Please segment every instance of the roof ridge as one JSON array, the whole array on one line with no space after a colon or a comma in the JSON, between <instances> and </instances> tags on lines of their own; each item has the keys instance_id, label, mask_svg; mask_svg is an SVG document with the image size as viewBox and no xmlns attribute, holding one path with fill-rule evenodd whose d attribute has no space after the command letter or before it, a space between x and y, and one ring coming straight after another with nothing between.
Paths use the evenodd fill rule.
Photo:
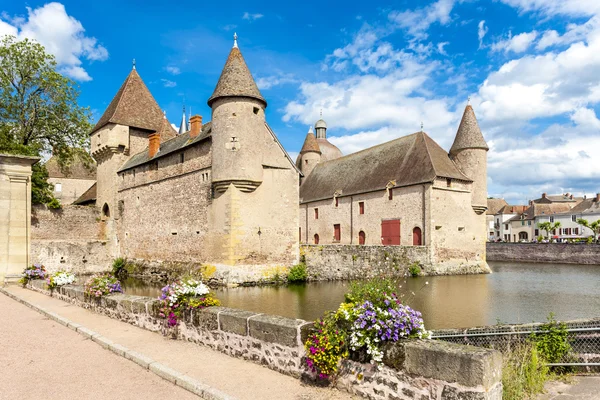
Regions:
<instances>
[{"instance_id":1,"label":"roof ridge","mask_svg":"<svg viewBox=\"0 0 600 400\"><path fill-rule=\"evenodd\" d=\"M416 133L421 135L418 135L422 140L424 144L428 157L429 162L432 168L435 175L434 179L438 176L438 172L437 171L434 163L433 162L430 150L426 139L425 141L425 136L429 137L427 136L425 132L421 131ZM411 147L411 151L412 153L412 149ZM416 144L416 139L415 142ZM405 161L406 163L406 158Z\"/></svg>"},{"instance_id":2,"label":"roof ridge","mask_svg":"<svg viewBox=\"0 0 600 400\"><path fill-rule=\"evenodd\" d=\"M436 177L444 177L444 174L438 174L438 170L436 169L436 165L433 161L428 143L427 139L438 146L444 153L448 160L464 178L465 181L473 181L472 179L465 175L462 171L456 164L449 156L447 152L425 132L421 132L423 135L426 148L431 162L433 166L434 172L436 175Z\"/></svg>"},{"instance_id":3,"label":"roof ridge","mask_svg":"<svg viewBox=\"0 0 600 400\"><path fill-rule=\"evenodd\" d=\"M109 121L114 117L125 94L130 84L132 74L135 70L134 68L128 75L125 81L122 93L117 102L116 106L113 111L112 115L110 116Z\"/></svg>"}]
</instances>

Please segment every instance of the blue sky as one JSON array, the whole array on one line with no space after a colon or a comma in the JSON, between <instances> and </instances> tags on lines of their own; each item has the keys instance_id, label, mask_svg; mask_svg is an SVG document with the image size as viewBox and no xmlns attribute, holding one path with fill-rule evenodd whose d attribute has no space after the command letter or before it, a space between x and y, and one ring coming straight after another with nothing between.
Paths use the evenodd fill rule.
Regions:
<instances>
[{"instance_id":1,"label":"blue sky","mask_svg":"<svg viewBox=\"0 0 600 400\"><path fill-rule=\"evenodd\" d=\"M299 150L309 126L319 118L320 109L329 126L328 137L346 154L414 132L423 127L442 147L449 149L469 96L489 146L488 194L520 204L545 192L584 195L600 191L600 107L600 2L596 0L455 0L372 2L226 2L102 1L22 2L1 0L0 33L35 38L57 57L62 72L76 79L81 87L80 103L90 107L98 119L129 72L135 57L138 71L172 123L179 124L183 100L192 110L210 120L210 110L206 103L213 90L232 43L233 32L237 32L241 50L268 104L267 120L293 158Z\"/></svg>"}]
</instances>

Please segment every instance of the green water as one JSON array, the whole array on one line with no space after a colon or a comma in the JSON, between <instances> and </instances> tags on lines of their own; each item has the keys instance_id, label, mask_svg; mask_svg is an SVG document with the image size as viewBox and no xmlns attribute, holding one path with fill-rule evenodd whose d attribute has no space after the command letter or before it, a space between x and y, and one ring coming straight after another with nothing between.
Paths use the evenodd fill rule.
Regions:
<instances>
[{"instance_id":1,"label":"green water","mask_svg":"<svg viewBox=\"0 0 600 400\"><path fill-rule=\"evenodd\" d=\"M499 321L505 323L542 322L551 311L561 320L600 317L600 266L555 264L528 264L489 262L494 273L487 275L467 275L408 278L400 282L398 291L402 294L405 303L422 312L427 328L431 329L468 327L495 324ZM264 313L311 320L318 318L324 311L336 309L342 301L348 288L348 282L317 282L303 285L228 288L214 291L224 306ZM160 293L161 284L148 284L132 278L123 282L125 293L157 297Z\"/></svg>"}]
</instances>

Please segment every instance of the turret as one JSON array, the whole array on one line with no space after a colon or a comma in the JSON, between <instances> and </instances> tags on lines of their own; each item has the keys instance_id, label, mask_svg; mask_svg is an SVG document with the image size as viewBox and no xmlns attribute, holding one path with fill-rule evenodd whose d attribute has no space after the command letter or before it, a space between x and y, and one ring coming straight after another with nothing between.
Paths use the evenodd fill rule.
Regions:
<instances>
[{"instance_id":1,"label":"turret","mask_svg":"<svg viewBox=\"0 0 600 400\"><path fill-rule=\"evenodd\" d=\"M339 158L343 156L342 152L334 145L328 141L327 136L327 124L322 117L322 111L319 120L315 124L316 136L316 140L318 145L321 152L320 162L328 161Z\"/></svg>"},{"instance_id":2,"label":"turret","mask_svg":"<svg viewBox=\"0 0 600 400\"><path fill-rule=\"evenodd\" d=\"M453 160L463 173L473 181L473 185L471 203L474 210L477 214L482 214L487 208L487 153L489 149L478 125L472 106L469 103L466 107L454 141L449 153L450 158Z\"/></svg>"},{"instance_id":3,"label":"turret","mask_svg":"<svg viewBox=\"0 0 600 400\"><path fill-rule=\"evenodd\" d=\"M316 165L320 162L321 156L321 151L318 144L312 128L310 127L299 155L297 165L299 169L300 169L304 176L301 180L301 183L312 171Z\"/></svg>"},{"instance_id":4,"label":"turret","mask_svg":"<svg viewBox=\"0 0 600 400\"><path fill-rule=\"evenodd\" d=\"M185 109L185 105L183 105L183 109L181 123L179 129L178 134L182 134L188 131L189 131L189 129L187 123Z\"/></svg>"},{"instance_id":5,"label":"turret","mask_svg":"<svg viewBox=\"0 0 600 400\"><path fill-rule=\"evenodd\" d=\"M234 35L234 45L230 52L214 92L207 102L212 109L212 174L213 188L218 192L225 192L230 184L234 184L238 189L244 192L253 192L263 181L263 170L261 154L262 134L266 128L265 123L265 110L267 103L261 94L249 70L237 45L237 35Z\"/></svg>"}]
</instances>

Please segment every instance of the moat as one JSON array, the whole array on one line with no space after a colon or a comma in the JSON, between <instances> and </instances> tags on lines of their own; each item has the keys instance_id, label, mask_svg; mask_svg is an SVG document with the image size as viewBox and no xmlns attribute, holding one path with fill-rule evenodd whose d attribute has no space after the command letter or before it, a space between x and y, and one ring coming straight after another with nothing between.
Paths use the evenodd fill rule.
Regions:
<instances>
[{"instance_id":1,"label":"moat","mask_svg":"<svg viewBox=\"0 0 600 400\"><path fill-rule=\"evenodd\" d=\"M600 266L553 264L537 264L488 262L494 273L487 275L464 275L409 278L400 282L399 292L403 295L404 302L421 311L428 329L469 327L502 323L512 323L543 322L551 311L561 320L600 317L600 292L597 285L600 280ZM242 287L216 290L215 293L224 306L269 314L312 320L318 318L326 310L336 309L342 301L348 288L349 282L317 282L304 285L253 287ZM128 279L124 284L125 293L155 297L159 295L161 284L149 285L135 279Z\"/></svg>"}]
</instances>

